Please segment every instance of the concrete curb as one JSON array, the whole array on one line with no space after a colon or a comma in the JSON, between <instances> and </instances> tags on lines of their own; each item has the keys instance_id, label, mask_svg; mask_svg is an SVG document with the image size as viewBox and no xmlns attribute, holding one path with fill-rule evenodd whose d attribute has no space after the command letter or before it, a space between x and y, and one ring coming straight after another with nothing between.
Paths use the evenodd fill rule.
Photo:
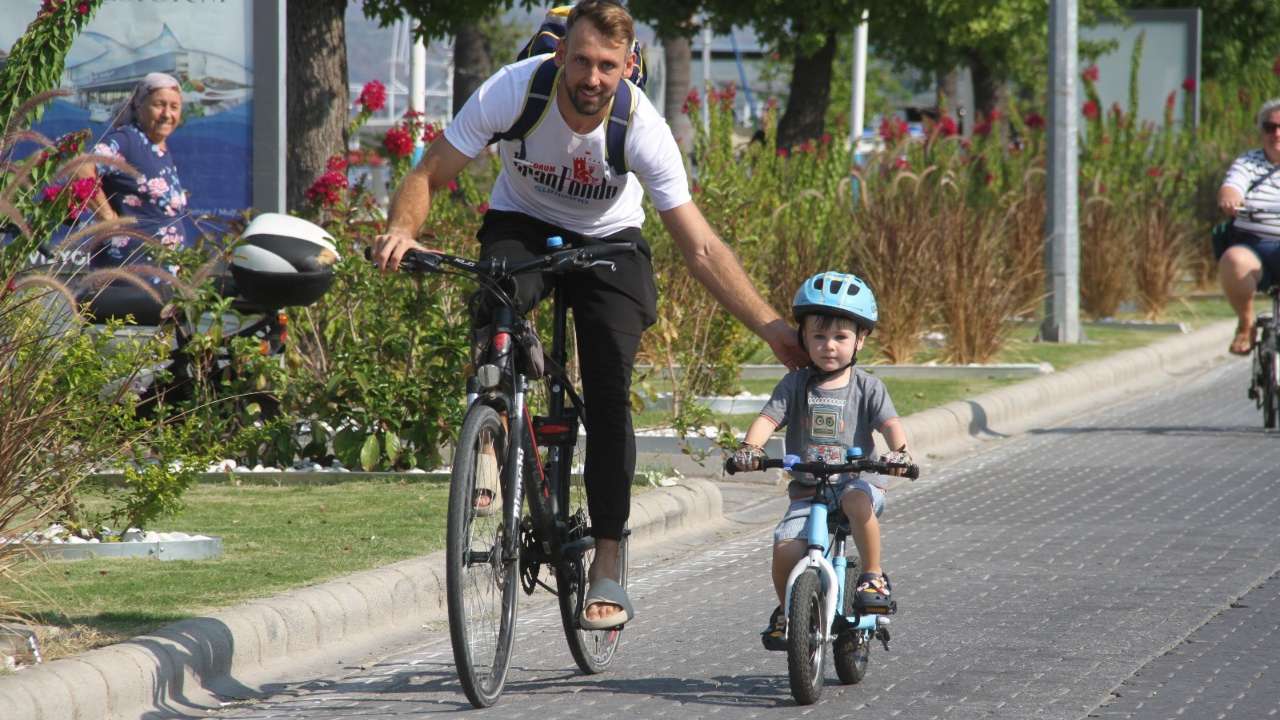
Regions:
<instances>
[{"instance_id":1,"label":"concrete curb","mask_svg":"<svg viewBox=\"0 0 1280 720\"><path fill-rule=\"evenodd\" d=\"M219 705L218 697L246 698L262 692L267 679L285 667L296 669L326 653L363 646L445 617L443 554L435 553L169 625L152 634L0 678L0 706L5 720L85 720L105 718L135 718L151 711L190 712ZM1157 387L1223 357L1235 323L1226 321L1141 348L903 418L916 457L957 452L980 440L1010 435L1031 425L1055 422ZM719 488L710 481L688 476L680 486L654 489L634 498L632 514L633 539L645 542L722 517L723 503ZM700 471L718 473L718 460L710 460Z\"/></svg>"},{"instance_id":2,"label":"concrete curb","mask_svg":"<svg viewBox=\"0 0 1280 720\"><path fill-rule=\"evenodd\" d=\"M91 720L136 718L151 712L191 713L220 706L219 698L248 698L262 693L273 674L319 660L321 655L350 651L419 627L428 622L444 620L447 615L442 551L277 595L163 627L154 633L0 677L0 715L6 720ZM678 486L655 488L633 498L632 539L644 543L721 518L723 506L720 490L713 481L688 477Z\"/></svg>"}]
</instances>

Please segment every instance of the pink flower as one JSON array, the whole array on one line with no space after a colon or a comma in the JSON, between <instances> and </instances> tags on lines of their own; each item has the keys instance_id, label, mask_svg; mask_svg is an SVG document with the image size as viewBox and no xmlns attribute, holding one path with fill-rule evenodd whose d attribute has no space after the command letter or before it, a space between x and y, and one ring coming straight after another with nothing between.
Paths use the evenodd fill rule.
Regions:
<instances>
[{"instance_id":1,"label":"pink flower","mask_svg":"<svg viewBox=\"0 0 1280 720\"><path fill-rule=\"evenodd\" d=\"M1191 93L1195 91L1197 86L1196 81L1194 77L1187 77L1182 83L1181 87L1185 92Z\"/></svg>"},{"instance_id":2,"label":"pink flower","mask_svg":"<svg viewBox=\"0 0 1280 720\"><path fill-rule=\"evenodd\" d=\"M140 198L137 195L129 194L123 196L122 201L124 205L131 207L141 207L142 203Z\"/></svg>"},{"instance_id":3,"label":"pink flower","mask_svg":"<svg viewBox=\"0 0 1280 720\"><path fill-rule=\"evenodd\" d=\"M71 182L72 193L75 200L82 202L86 201L92 197L96 192L99 184L95 178L79 178Z\"/></svg>"},{"instance_id":4,"label":"pink flower","mask_svg":"<svg viewBox=\"0 0 1280 720\"><path fill-rule=\"evenodd\" d=\"M1023 119L1026 126L1030 129L1044 129L1046 122L1043 116L1035 112L1029 112Z\"/></svg>"},{"instance_id":5,"label":"pink flower","mask_svg":"<svg viewBox=\"0 0 1280 720\"><path fill-rule=\"evenodd\" d=\"M156 177L148 180L146 184L146 188L151 195L155 197L159 197L167 193L169 189L169 185L165 179L161 177Z\"/></svg>"},{"instance_id":6,"label":"pink flower","mask_svg":"<svg viewBox=\"0 0 1280 720\"><path fill-rule=\"evenodd\" d=\"M1097 120L1099 116L1099 109L1098 102L1094 100L1089 100L1083 104L1082 111L1085 117L1090 120Z\"/></svg>"},{"instance_id":7,"label":"pink flower","mask_svg":"<svg viewBox=\"0 0 1280 720\"><path fill-rule=\"evenodd\" d=\"M383 141L383 146L391 156L399 158L407 157L412 153L414 144L413 137L405 128L396 127L390 129L386 134Z\"/></svg>"},{"instance_id":8,"label":"pink flower","mask_svg":"<svg viewBox=\"0 0 1280 720\"><path fill-rule=\"evenodd\" d=\"M347 160L340 155L332 155L326 162L326 171L343 172L347 167Z\"/></svg>"},{"instance_id":9,"label":"pink flower","mask_svg":"<svg viewBox=\"0 0 1280 720\"><path fill-rule=\"evenodd\" d=\"M358 98L357 102L361 107L361 112L372 113L382 109L386 103L386 88L379 80L372 80L364 85Z\"/></svg>"},{"instance_id":10,"label":"pink flower","mask_svg":"<svg viewBox=\"0 0 1280 720\"><path fill-rule=\"evenodd\" d=\"M48 202L55 201L61 193L64 188L64 185L58 184L49 184L42 189L41 193L43 201Z\"/></svg>"},{"instance_id":11,"label":"pink flower","mask_svg":"<svg viewBox=\"0 0 1280 720\"><path fill-rule=\"evenodd\" d=\"M1082 78L1087 81L1095 84L1099 78L1099 70L1096 65L1091 65L1082 72Z\"/></svg>"}]
</instances>

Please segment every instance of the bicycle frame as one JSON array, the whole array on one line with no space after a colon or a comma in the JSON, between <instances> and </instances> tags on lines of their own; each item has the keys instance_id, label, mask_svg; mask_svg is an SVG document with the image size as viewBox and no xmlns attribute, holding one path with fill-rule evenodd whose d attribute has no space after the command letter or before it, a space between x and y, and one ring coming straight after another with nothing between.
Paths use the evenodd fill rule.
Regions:
<instances>
[{"instance_id":1,"label":"bicycle frame","mask_svg":"<svg viewBox=\"0 0 1280 720\"><path fill-rule=\"evenodd\" d=\"M834 541L828 546L829 531L828 527L829 511L825 499L825 494L830 485L828 478L823 477L815 490L805 528L809 554L792 569L787 580L785 600L782 608L787 615L787 632L790 633L790 611L793 587L796 579L810 568L816 568L824 582L823 611L824 643L834 638L836 621L843 606L845 581L848 560L845 554L845 533L842 529L836 532ZM849 624L847 629L858 630L873 630L880 626L889 624L889 617L877 614L859 615L857 622Z\"/></svg>"}]
</instances>

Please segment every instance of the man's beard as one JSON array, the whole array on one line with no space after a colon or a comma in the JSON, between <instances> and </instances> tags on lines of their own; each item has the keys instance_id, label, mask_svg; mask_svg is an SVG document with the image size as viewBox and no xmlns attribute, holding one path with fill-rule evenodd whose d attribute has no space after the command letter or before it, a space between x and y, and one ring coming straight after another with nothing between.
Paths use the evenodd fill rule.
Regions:
<instances>
[{"instance_id":1,"label":"man's beard","mask_svg":"<svg viewBox=\"0 0 1280 720\"><path fill-rule=\"evenodd\" d=\"M613 98L613 92L607 95L603 94L596 96L596 98L585 98L580 95L581 90L575 89L570 91L569 95L571 104L578 113L587 116L593 116L600 112ZM590 104L594 101L594 107Z\"/></svg>"}]
</instances>

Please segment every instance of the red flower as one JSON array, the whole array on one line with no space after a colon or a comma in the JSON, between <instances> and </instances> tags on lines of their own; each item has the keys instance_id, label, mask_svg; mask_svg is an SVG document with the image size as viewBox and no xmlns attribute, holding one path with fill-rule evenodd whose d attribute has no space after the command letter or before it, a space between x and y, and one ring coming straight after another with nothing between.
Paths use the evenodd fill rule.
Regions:
<instances>
[{"instance_id":1,"label":"red flower","mask_svg":"<svg viewBox=\"0 0 1280 720\"><path fill-rule=\"evenodd\" d=\"M687 114L693 109L700 107L701 102L699 94L696 88L691 88L682 106L682 113Z\"/></svg>"},{"instance_id":2,"label":"red flower","mask_svg":"<svg viewBox=\"0 0 1280 720\"><path fill-rule=\"evenodd\" d=\"M319 202L325 206L331 206L337 204L341 198L341 191L348 187L348 182L344 173L338 171L330 170L319 177L305 193L306 198L310 201Z\"/></svg>"},{"instance_id":3,"label":"red flower","mask_svg":"<svg viewBox=\"0 0 1280 720\"><path fill-rule=\"evenodd\" d=\"M1087 81L1095 84L1099 78L1099 71L1096 65L1091 65L1082 72L1082 78Z\"/></svg>"},{"instance_id":4,"label":"red flower","mask_svg":"<svg viewBox=\"0 0 1280 720\"><path fill-rule=\"evenodd\" d=\"M91 9L89 3L83 2L77 5L77 12L81 15L88 15Z\"/></svg>"},{"instance_id":5,"label":"red flower","mask_svg":"<svg viewBox=\"0 0 1280 720\"><path fill-rule=\"evenodd\" d=\"M1168 95L1165 102L1165 106L1167 110L1171 110L1173 108L1176 101L1176 91L1171 91Z\"/></svg>"},{"instance_id":6,"label":"red flower","mask_svg":"<svg viewBox=\"0 0 1280 720\"><path fill-rule=\"evenodd\" d=\"M1163 168L1156 166L1147 169L1146 174L1150 177L1155 178L1160 178L1163 174Z\"/></svg>"},{"instance_id":7,"label":"red flower","mask_svg":"<svg viewBox=\"0 0 1280 720\"><path fill-rule=\"evenodd\" d=\"M439 137L443 134L441 129L431 122L425 125L423 132L423 140L425 144L430 145Z\"/></svg>"},{"instance_id":8,"label":"red flower","mask_svg":"<svg viewBox=\"0 0 1280 720\"><path fill-rule=\"evenodd\" d=\"M984 120L975 124L973 128L973 134L976 136L982 136L984 137L990 134L992 127L990 122Z\"/></svg>"},{"instance_id":9,"label":"red flower","mask_svg":"<svg viewBox=\"0 0 1280 720\"><path fill-rule=\"evenodd\" d=\"M824 145L829 145L832 141L832 135L829 133L823 133L820 139L820 144L826 146Z\"/></svg>"},{"instance_id":10,"label":"red flower","mask_svg":"<svg viewBox=\"0 0 1280 720\"><path fill-rule=\"evenodd\" d=\"M788 157L789 153L788 149L784 147L778 147L777 150L777 156L784 158Z\"/></svg>"},{"instance_id":11,"label":"red flower","mask_svg":"<svg viewBox=\"0 0 1280 720\"><path fill-rule=\"evenodd\" d=\"M1197 86L1196 81L1194 77L1187 77L1182 83L1181 88L1190 94L1195 91Z\"/></svg>"},{"instance_id":12,"label":"red flower","mask_svg":"<svg viewBox=\"0 0 1280 720\"><path fill-rule=\"evenodd\" d=\"M64 185L58 184L48 184L41 190L42 200L46 202L51 202L56 200L64 188Z\"/></svg>"},{"instance_id":13,"label":"red flower","mask_svg":"<svg viewBox=\"0 0 1280 720\"><path fill-rule=\"evenodd\" d=\"M994 180L994 176L991 172L987 172L984 178L984 184L988 185L992 184Z\"/></svg>"},{"instance_id":14,"label":"red flower","mask_svg":"<svg viewBox=\"0 0 1280 720\"><path fill-rule=\"evenodd\" d=\"M1023 119L1026 126L1030 129L1043 129L1046 124L1044 117L1035 112L1029 112Z\"/></svg>"},{"instance_id":15,"label":"red flower","mask_svg":"<svg viewBox=\"0 0 1280 720\"><path fill-rule=\"evenodd\" d=\"M696 182L694 182L691 189L691 193L696 195L701 193L702 189L700 185Z\"/></svg>"},{"instance_id":16,"label":"red flower","mask_svg":"<svg viewBox=\"0 0 1280 720\"><path fill-rule=\"evenodd\" d=\"M908 132L908 124L902 119L895 116L887 115L882 120L879 130L879 134L886 142L891 143L896 141L906 136Z\"/></svg>"},{"instance_id":17,"label":"red flower","mask_svg":"<svg viewBox=\"0 0 1280 720\"><path fill-rule=\"evenodd\" d=\"M954 119L948 115L944 115L939 121L937 127L937 132L944 137L950 137L958 134L958 126Z\"/></svg>"},{"instance_id":18,"label":"red flower","mask_svg":"<svg viewBox=\"0 0 1280 720\"><path fill-rule=\"evenodd\" d=\"M1280 55L1278 55L1275 60L1272 67L1272 71L1275 76L1280 76Z\"/></svg>"},{"instance_id":19,"label":"red flower","mask_svg":"<svg viewBox=\"0 0 1280 720\"><path fill-rule=\"evenodd\" d=\"M894 164L894 168L898 170L907 170L910 168L910 164L906 157L900 156L895 159Z\"/></svg>"},{"instance_id":20,"label":"red flower","mask_svg":"<svg viewBox=\"0 0 1280 720\"><path fill-rule=\"evenodd\" d=\"M372 113L382 109L386 103L386 88L379 80L372 80L364 85L357 101L361 108L362 112Z\"/></svg>"},{"instance_id":21,"label":"red flower","mask_svg":"<svg viewBox=\"0 0 1280 720\"><path fill-rule=\"evenodd\" d=\"M1110 109L1110 115L1118 122L1122 120L1124 116L1124 112L1119 103L1114 101Z\"/></svg>"},{"instance_id":22,"label":"red flower","mask_svg":"<svg viewBox=\"0 0 1280 720\"><path fill-rule=\"evenodd\" d=\"M813 143L811 139L806 139L799 147L798 151L803 154L810 154L815 152L816 148Z\"/></svg>"},{"instance_id":23,"label":"red flower","mask_svg":"<svg viewBox=\"0 0 1280 720\"><path fill-rule=\"evenodd\" d=\"M1099 116L1099 107L1097 101L1093 100L1089 100L1083 104L1082 111L1085 117L1090 120L1097 120Z\"/></svg>"},{"instance_id":24,"label":"red flower","mask_svg":"<svg viewBox=\"0 0 1280 720\"><path fill-rule=\"evenodd\" d=\"M485 201L481 203L476 207L476 212L482 215L486 214L489 210L489 202Z\"/></svg>"},{"instance_id":25,"label":"red flower","mask_svg":"<svg viewBox=\"0 0 1280 720\"><path fill-rule=\"evenodd\" d=\"M383 146L391 156L399 158L407 157L413 152L414 142L412 135L406 130L400 127L395 127L388 130L383 140Z\"/></svg>"},{"instance_id":26,"label":"red flower","mask_svg":"<svg viewBox=\"0 0 1280 720\"><path fill-rule=\"evenodd\" d=\"M340 155L333 155L326 161L326 170L334 172L341 172L346 170L348 165L348 160Z\"/></svg>"},{"instance_id":27,"label":"red flower","mask_svg":"<svg viewBox=\"0 0 1280 720\"><path fill-rule=\"evenodd\" d=\"M96 178L79 178L70 183L74 199L81 202L86 201L96 193L98 186L98 182Z\"/></svg>"}]
</instances>

